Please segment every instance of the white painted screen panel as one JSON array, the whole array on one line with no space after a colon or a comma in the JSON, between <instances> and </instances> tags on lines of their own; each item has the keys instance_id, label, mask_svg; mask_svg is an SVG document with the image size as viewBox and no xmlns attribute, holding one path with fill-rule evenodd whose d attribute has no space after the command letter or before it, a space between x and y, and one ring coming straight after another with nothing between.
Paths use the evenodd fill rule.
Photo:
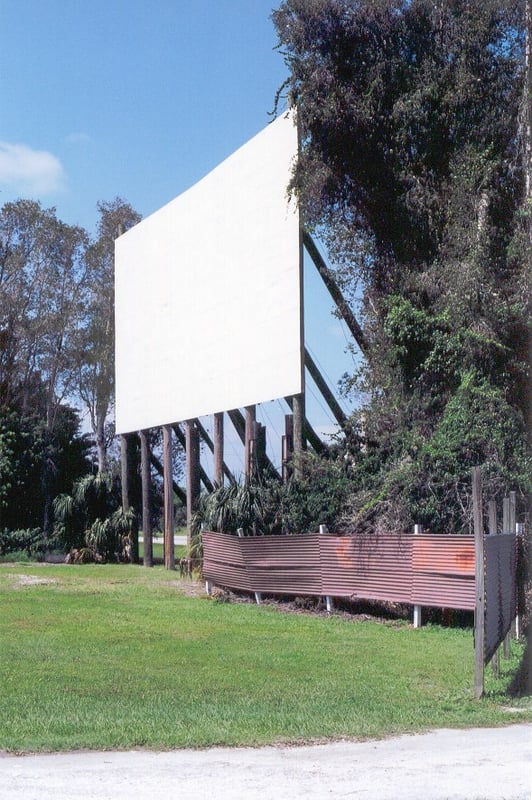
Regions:
<instances>
[{"instance_id":1,"label":"white painted screen panel","mask_svg":"<svg viewBox=\"0 0 532 800\"><path fill-rule=\"evenodd\" d=\"M115 292L116 314L116 432L131 432L299 393L302 389L302 311L299 239L299 216L293 203L288 203L286 189L297 148L297 132L291 118L284 116L271 124L190 189L116 240Z\"/></svg>"}]
</instances>

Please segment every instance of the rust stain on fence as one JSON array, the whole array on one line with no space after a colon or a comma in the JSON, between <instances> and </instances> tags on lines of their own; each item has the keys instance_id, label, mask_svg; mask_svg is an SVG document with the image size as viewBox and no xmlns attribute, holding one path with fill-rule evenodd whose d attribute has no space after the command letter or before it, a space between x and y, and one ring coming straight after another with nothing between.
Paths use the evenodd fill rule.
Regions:
<instances>
[{"instance_id":1,"label":"rust stain on fence","mask_svg":"<svg viewBox=\"0 0 532 800\"><path fill-rule=\"evenodd\" d=\"M419 535L414 537L413 550L413 571L431 572L450 575L475 576L475 559L474 540L472 536L457 536L445 535L439 536Z\"/></svg>"},{"instance_id":2,"label":"rust stain on fence","mask_svg":"<svg viewBox=\"0 0 532 800\"><path fill-rule=\"evenodd\" d=\"M422 534L413 537L413 595L415 604L425 606L455 608L472 611L475 607L475 553L474 536L432 535Z\"/></svg>"}]
</instances>

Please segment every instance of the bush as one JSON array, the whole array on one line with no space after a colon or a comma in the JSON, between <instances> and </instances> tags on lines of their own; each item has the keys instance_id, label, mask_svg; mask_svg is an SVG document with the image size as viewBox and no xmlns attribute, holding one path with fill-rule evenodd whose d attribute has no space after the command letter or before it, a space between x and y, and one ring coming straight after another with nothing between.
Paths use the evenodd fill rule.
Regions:
<instances>
[{"instance_id":1,"label":"bush","mask_svg":"<svg viewBox=\"0 0 532 800\"><path fill-rule=\"evenodd\" d=\"M22 553L29 559L33 559L42 558L47 547L47 544L42 529L38 528L8 531L7 528L0 532L0 556L15 555L19 558Z\"/></svg>"},{"instance_id":2,"label":"bush","mask_svg":"<svg viewBox=\"0 0 532 800\"><path fill-rule=\"evenodd\" d=\"M125 514L120 507L119 493L113 477L108 472L85 476L74 484L72 495L59 495L54 502L54 511L56 523L56 534L64 548L69 552L82 551L88 548L96 561L131 561L133 537L136 524L136 516L132 508Z\"/></svg>"}]
</instances>

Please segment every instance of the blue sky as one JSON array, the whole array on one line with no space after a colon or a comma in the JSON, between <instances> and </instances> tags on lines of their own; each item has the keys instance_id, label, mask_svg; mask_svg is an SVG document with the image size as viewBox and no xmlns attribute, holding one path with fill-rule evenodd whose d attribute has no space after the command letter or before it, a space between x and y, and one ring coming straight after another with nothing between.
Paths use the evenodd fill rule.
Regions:
<instances>
[{"instance_id":1,"label":"blue sky","mask_svg":"<svg viewBox=\"0 0 532 800\"><path fill-rule=\"evenodd\" d=\"M0 204L24 196L40 200L45 207L56 206L59 218L95 233L97 201L123 197L145 217L188 188L268 123L276 91L287 75L282 56L275 48L276 38L271 18L272 0L209 0L199 3L175 0L0 0ZM348 335L331 313L331 302L308 262L306 266L306 342L333 385L354 363L345 352ZM332 420L309 393L309 413L318 427L326 427Z\"/></svg>"}]
</instances>

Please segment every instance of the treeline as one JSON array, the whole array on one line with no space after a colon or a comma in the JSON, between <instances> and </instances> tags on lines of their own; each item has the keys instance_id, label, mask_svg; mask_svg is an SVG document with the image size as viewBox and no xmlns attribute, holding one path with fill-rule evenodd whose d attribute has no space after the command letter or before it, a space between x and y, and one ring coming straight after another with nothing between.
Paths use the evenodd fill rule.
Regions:
<instances>
[{"instance_id":1,"label":"treeline","mask_svg":"<svg viewBox=\"0 0 532 800\"><path fill-rule=\"evenodd\" d=\"M124 231L141 219L126 201L118 199L98 204L99 220L96 237L92 238L82 228L65 224L58 218L54 209L45 209L38 202L23 199L4 205L0 212L0 531L40 528L49 541L53 531L53 501L59 494L72 491L73 481L88 473L105 471L108 466L106 453L114 435L107 422L114 395L114 241L121 225ZM81 434L80 414L87 416L91 434Z\"/></svg>"}]
</instances>

